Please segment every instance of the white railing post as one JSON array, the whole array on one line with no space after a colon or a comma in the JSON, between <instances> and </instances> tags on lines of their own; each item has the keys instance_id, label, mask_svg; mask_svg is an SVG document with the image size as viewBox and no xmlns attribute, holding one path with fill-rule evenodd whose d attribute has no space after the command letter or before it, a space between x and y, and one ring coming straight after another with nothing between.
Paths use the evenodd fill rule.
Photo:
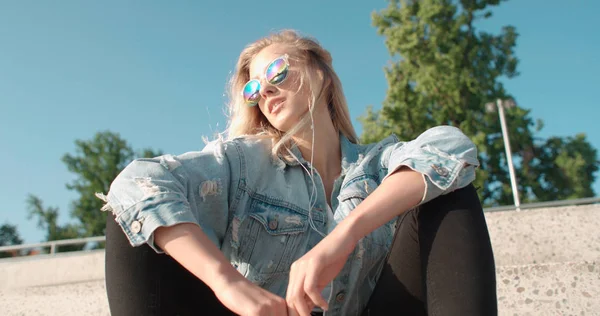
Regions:
<instances>
[{"instance_id":1,"label":"white railing post","mask_svg":"<svg viewBox=\"0 0 600 316\"><path fill-rule=\"evenodd\" d=\"M512 153L510 145L508 130L505 117L504 106L503 101L500 99L497 100L497 105L501 126L506 155L507 163L509 171L514 202L517 211L520 211L520 202L517 181L514 169L512 158Z\"/></svg>"}]
</instances>

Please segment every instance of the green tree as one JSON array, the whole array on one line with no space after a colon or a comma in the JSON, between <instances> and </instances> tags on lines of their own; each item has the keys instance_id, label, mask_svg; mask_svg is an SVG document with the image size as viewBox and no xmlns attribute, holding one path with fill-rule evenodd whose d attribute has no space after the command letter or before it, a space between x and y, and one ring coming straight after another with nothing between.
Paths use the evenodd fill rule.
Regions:
<instances>
[{"instance_id":1,"label":"green tree","mask_svg":"<svg viewBox=\"0 0 600 316\"><path fill-rule=\"evenodd\" d=\"M362 142L377 141L393 132L403 139L413 139L428 128L442 124L457 126L477 144L481 166L477 172L476 186L482 187L480 194L485 205L505 205L513 202L500 125L497 114L487 112L485 104L500 99L514 99L505 89L500 79L509 79L518 75L517 68L518 60L514 52L517 36L514 26L505 26L498 35L478 31L475 26L476 21L492 17L490 7L498 5L501 0L390 0L387 8L373 14L373 24L382 36L393 60L385 70L389 88L382 109L376 112L371 106L360 119L364 128ZM517 106L505 110L522 201L527 202L593 196L592 184L599 165L596 152L582 134L573 138L554 138L543 140L535 135L543 126L541 121L535 122L530 116L530 110ZM576 183L575 188L567 186Z\"/></svg>"},{"instance_id":2,"label":"green tree","mask_svg":"<svg viewBox=\"0 0 600 316\"><path fill-rule=\"evenodd\" d=\"M5 246L18 245L23 243L17 230L16 226L6 223L0 226L0 246ZM13 256L13 254L6 252L0 252L0 258L4 258Z\"/></svg>"},{"instance_id":3,"label":"green tree","mask_svg":"<svg viewBox=\"0 0 600 316\"><path fill-rule=\"evenodd\" d=\"M595 179L594 174L598 169L598 164L592 162L596 161L597 152L586 139L585 134L578 134L574 137L552 137L546 140L544 144L536 147L535 157L539 160L530 176L533 181L531 183L531 188L534 194L542 201L551 200L559 197L566 199L585 197L591 197L595 195L592 188Z\"/></svg>"},{"instance_id":4,"label":"green tree","mask_svg":"<svg viewBox=\"0 0 600 316\"><path fill-rule=\"evenodd\" d=\"M39 197L30 194L27 199L26 202L28 210L28 219L36 218L38 222L37 224L40 229L46 230L46 240L49 241L77 238L82 235L82 229L80 225L71 223L60 225L58 223L59 209L56 207L44 207L43 202ZM84 245L65 245L57 248L56 251L74 251L83 249Z\"/></svg>"},{"instance_id":5,"label":"green tree","mask_svg":"<svg viewBox=\"0 0 600 316\"><path fill-rule=\"evenodd\" d=\"M92 140L76 140L76 154L65 154L62 159L69 171L78 175L77 179L67 185L68 189L78 192L79 198L72 202L72 209L71 214L82 223L84 236L96 236L103 235L106 222L106 212L99 212L104 202L94 196L96 192L108 192L111 183L124 167L136 157L154 157L162 154L149 149L144 149L137 155L131 148L129 144L116 133L106 131L97 133Z\"/></svg>"},{"instance_id":6,"label":"green tree","mask_svg":"<svg viewBox=\"0 0 600 316\"><path fill-rule=\"evenodd\" d=\"M38 217L38 225L48 230L47 240L52 240L81 237L99 236L104 234L107 213L100 211L104 203L94 195L98 192L108 192L111 183L124 167L136 157L155 157L161 155L161 152L146 148L136 153L131 147L119 134L108 131L99 132L90 140L75 140L76 149L74 154L67 153L62 158L69 171L76 175L76 179L66 185L67 189L74 191L80 196L71 203L71 217L75 219L75 223L61 226L55 223L59 212L57 208L44 208L40 199L31 195L28 202L30 206L30 216Z\"/></svg>"}]
</instances>

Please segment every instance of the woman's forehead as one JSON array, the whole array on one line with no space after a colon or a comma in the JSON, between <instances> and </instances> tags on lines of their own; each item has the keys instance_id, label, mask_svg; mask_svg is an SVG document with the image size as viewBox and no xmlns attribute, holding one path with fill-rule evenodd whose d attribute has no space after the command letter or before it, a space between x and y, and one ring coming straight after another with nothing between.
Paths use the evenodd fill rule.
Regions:
<instances>
[{"instance_id":1,"label":"woman's forehead","mask_svg":"<svg viewBox=\"0 0 600 316\"><path fill-rule=\"evenodd\" d=\"M288 46L280 44L273 44L266 47L259 52L252 60L250 64L249 71L250 78L257 78L263 74L270 63L277 58L285 54L290 55L292 49Z\"/></svg>"}]
</instances>

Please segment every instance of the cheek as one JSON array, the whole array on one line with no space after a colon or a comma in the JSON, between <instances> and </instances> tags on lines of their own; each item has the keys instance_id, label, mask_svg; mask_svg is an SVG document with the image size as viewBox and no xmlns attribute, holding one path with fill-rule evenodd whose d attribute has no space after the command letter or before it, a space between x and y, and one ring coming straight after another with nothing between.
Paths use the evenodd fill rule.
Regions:
<instances>
[{"instance_id":1,"label":"cheek","mask_svg":"<svg viewBox=\"0 0 600 316\"><path fill-rule=\"evenodd\" d=\"M293 80L287 81L282 84L281 89L289 93L291 97L298 101L307 101L310 96L310 90L308 82L302 82L298 79L293 78Z\"/></svg>"},{"instance_id":2,"label":"cheek","mask_svg":"<svg viewBox=\"0 0 600 316\"><path fill-rule=\"evenodd\" d=\"M261 101L259 101L258 105L257 105L260 117L261 116L265 116L266 105L264 101L264 100L261 99Z\"/></svg>"},{"instance_id":3,"label":"cheek","mask_svg":"<svg viewBox=\"0 0 600 316\"><path fill-rule=\"evenodd\" d=\"M295 93L300 93L300 91L305 85L306 87L306 83L303 84L299 73L295 71L290 71L285 81L280 85L281 89Z\"/></svg>"},{"instance_id":4,"label":"cheek","mask_svg":"<svg viewBox=\"0 0 600 316\"><path fill-rule=\"evenodd\" d=\"M306 83L299 88L301 89L298 89L295 96L297 101L306 103L310 102L312 96L310 92L310 88L308 84L309 83L304 82Z\"/></svg>"}]
</instances>

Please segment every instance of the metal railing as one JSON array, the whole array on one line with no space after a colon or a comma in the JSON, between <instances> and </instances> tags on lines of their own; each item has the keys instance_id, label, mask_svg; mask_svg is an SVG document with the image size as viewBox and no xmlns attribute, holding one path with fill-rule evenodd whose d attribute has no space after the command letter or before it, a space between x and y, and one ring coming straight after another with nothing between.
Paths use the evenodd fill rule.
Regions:
<instances>
[{"instance_id":1,"label":"metal railing","mask_svg":"<svg viewBox=\"0 0 600 316\"><path fill-rule=\"evenodd\" d=\"M57 246L71 245L75 245L86 244L92 242L104 242L106 238L105 236L95 236L97 237L78 238L72 239L58 240L39 243L31 244L24 244L18 245L4 246L0 247L0 252L18 251L31 249L44 248L50 247L50 254L55 254Z\"/></svg>"},{"instance_id":2,"label":"metal railing","mask_svg":"<svg viewBox=\"0 0 600 316\"><path fill-rule=\"evenodd\" d=\"M51 241L32 244L26 244L7 246L0 246L0 252L19 251L29 249L43 248L50 247L50 254L55 254L57 246L86 244L92 242L104 242L106 238L105 236L99 236L93 237L71 239ZM520 204L520 210L540 208L571 206L594 204L600 203L600 197L595 197L591 198L583 198L579 199L532 203L524 204ZM513 204L508 206L501 206L488 208L484 208L484 212L493 212L517 210Z\"/></svg>"},{"instance_id":3,"label":"metal railing","mask_svg":"<svg viewBox=\"0 0 600 316\"><path fill-rule=\"evenodd\" d=\"M553 201L543 202L538 202L525 204L521 204L519 208L520 210L542 208L556 207L569 206L573 206L582 205L595 204L600 203L600 197L593 197L589 198L584 198L568 200ZM484 208L484 212L489 212L508 211L512 210L516 211L518 209L513 205L508 205L506 206L500 206L488 208Z\"/></svg>"}]
</instances>

